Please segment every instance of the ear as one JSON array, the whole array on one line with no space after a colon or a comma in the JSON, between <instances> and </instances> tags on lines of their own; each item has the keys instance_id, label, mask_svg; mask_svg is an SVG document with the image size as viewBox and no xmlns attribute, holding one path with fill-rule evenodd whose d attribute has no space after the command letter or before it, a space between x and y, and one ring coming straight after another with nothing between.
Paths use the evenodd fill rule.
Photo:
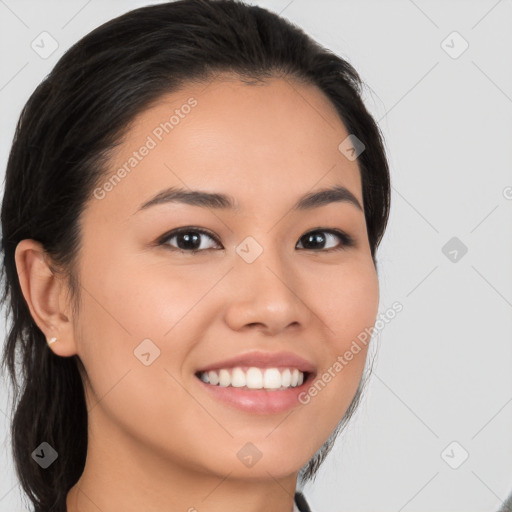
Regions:
<instances>
[{"instance_id":1,"label":"ear","mask_svg":"<svg viewBox=\"0 0 512 512\"><path fill-rule=\"evenodd\" d=\"M48 339L53 337L57 338L57 342L48 346L55 354L65 357L77 354L71 312L66 300L67 291L66 284L62 278L51 270L49 258L41 243L31 239L24 239L18 243L15 252L15 261L22 292L34 321Z\"/></svg>"}]
</instances>

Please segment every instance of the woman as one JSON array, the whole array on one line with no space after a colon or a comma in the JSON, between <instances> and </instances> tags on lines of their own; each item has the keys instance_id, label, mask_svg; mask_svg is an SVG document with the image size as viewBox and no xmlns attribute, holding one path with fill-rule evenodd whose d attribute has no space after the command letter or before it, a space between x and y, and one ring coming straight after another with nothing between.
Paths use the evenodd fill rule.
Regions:
<instances>
[{"instance_id":1,"label":"woman","mask_svg":"<svg viewBox=\"0 0 512 512\"><path fill-rule=\"evenodd\" d=\"M298 488L314 476L360 399L369 340L360 334L370 332L377 316L379 293L376 254L389 214L389 171L379 129L360 98L361 80L353 68L285 20L264 9L228 0L183 0L133 10L99 27L70 48L32 95L21 115L8 162L1 215L5 286L3 294L13 318L4 350L4 363L14 384L13 453L18 477L36 512L219 510L290 512L310 510Z\"/></svg>"}]
</instances>

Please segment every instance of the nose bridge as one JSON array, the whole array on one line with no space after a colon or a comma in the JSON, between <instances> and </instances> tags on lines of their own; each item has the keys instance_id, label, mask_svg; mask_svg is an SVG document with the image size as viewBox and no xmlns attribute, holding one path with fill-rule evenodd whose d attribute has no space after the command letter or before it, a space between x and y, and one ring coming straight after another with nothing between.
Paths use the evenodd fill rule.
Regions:
<instances>
[{"instance_id":1,"label":"nose bridge","mask_svg":"<svg viewBox=\"0 0 512 512\"><path fill-rule=\"evenodd\" d=\"M235 270L242 276L243 282L246 282L260 291L271 290L275 293L280 294L286 289L285 295L291 292L286 285L290 286L293 279L291 275L290 267L285 262L287 255L283 253L283 247L278 245L277 241L273 237L267 233L267 236L258 235L258 240L252 236L247 237L236 247L236 251L238 258L235 264Z\"/></svg>"},{"instance_id":2,"label":"nose bridge","mask_svg":"<svg viewBox=\"0 0 512 512\"><path fill-rule=\"evenodd\" d=\"M253 237L247 237L236 248L237 255L233 275L236 283L236 289L229 299L228 313L226 317L232 328L239 329L248 324L261 324L271 331L275 332L293 323L304 323L308 310L298 296L296 291L297 283L293 274L293 268L288 262L282 246L279 246L271 236L260 237L261 243Z\"/></svg>"}]
</instances>

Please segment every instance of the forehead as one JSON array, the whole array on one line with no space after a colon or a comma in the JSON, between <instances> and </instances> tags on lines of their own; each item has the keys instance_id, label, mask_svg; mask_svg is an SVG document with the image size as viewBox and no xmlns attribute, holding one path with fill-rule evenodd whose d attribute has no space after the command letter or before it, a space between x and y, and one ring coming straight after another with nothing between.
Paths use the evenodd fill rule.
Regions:
<instances>
[{"instance_id":1,"label":"forehead","mask_svg":"<svg viewBox=\"0 0 512 512\"><path fill-rule=\"evenodd\" d=\"M270 207L295 200L309 190L329 185L344 185L362 202L360 174L357 162L348 159L337 148L349 135L331 102L317 87L282 78L270 79L262 83L248 84L234 78L224 77L207 83L185 85L178 91L162 96L149 108L136 117L112 159L106 179L117 176L102 206L109 204L120 213L133 214L144 201L165 187L176 186L183 188L221 191L234 197L240 209Z\"/></svg>"}]
</instances>

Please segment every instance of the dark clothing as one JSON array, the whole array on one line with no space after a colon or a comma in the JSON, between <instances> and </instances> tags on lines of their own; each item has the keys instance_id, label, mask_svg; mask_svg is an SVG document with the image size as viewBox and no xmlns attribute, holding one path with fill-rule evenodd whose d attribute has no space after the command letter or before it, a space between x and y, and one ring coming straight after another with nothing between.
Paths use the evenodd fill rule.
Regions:
<instances>
[{"instance_id":1,"label":"dark clothing","mask_svg":"<svg viewBox=\"0 0 512 512\"><path fill-rule=\"evenodd\" d=\"M296 492L295 495L295 503L300 512L311 512L311 510L304 496L301 492Z\"/></svg>"}]
</instances>

